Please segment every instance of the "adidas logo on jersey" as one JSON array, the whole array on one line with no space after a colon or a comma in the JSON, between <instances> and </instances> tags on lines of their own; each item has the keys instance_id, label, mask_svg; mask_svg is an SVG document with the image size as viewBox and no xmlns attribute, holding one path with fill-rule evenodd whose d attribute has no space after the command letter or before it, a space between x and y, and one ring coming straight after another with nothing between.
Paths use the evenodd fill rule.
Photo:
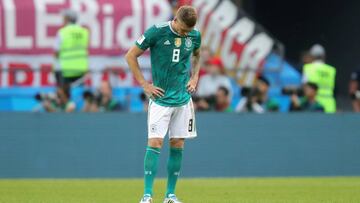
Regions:
<instances>
[{"instance_id":1,"label":"adidas logo on jersey","mask_svg":"<svg viewBox=\"0 0 360 203\"><path fill-rule=\"evenodd\" d=\"M164 45L170 45L171 44L169 40L168 40L164 42Z\"/></svg>"}]
</instances>

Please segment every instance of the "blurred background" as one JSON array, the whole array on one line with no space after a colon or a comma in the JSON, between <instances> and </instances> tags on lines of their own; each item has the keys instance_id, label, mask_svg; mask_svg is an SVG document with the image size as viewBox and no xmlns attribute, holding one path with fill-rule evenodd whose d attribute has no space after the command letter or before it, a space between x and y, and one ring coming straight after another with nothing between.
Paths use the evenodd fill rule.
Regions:
<instances>
[{"instance_id":1,"label":"blurred background","mask_svg":"<svg viewBox=\"0 0 360 203\"><path fill-rule=\"evenodd\" d=\"M360 4L356 1L327 1L191 0L0 0L0 178L26 178L111 177L142 177L143 150L146 144L146 112L149 99L132 75L123 56L146 29L155 24L172 20L174 13L179 6L187 4L194 6L198 12L197 28L202 32L201 63L200 77L196 93L192 95L197 112L198 139L187 143L186 153L190 154L184 161L184 177L286 176L360 176L359 115L351 112L360 112L360 80L359 47L360 29L358 25ZM138 59L145 78L151 82L151 71L149 51ZM158 174L164 177L166 173L163 167ZM165 153L160 162L165 163L167 158Z\"/></svg>"},{"instance_id":2,"label":"blurred background","mask_svg":"<svg viewBox=\"0 0 360 203\"><path fill-rule=\"evenodd\" d=\"M93 0L88 3L84 1L38 2L32 1L9 0L0 2L0 111L67 112L95 112L116 111L139 112L145 111L148 100L130 73L123 56L142 33L153 24L171 20L174 12L181 5L190 4L196 7L199 13L199 21L197 28L202 31L202 67L198 90L193 96L198 111L234 112L238 113L249 112L259 113L274 112L300 112L307 111L331 113L340 112L360 111L359 96L359 83L357 54L360 50L357 46L359 29L356 25L357 20L355 16L360 4L355 2L340 4L336 1L306 1L296 2L278 1L274 2L241 0L227 1L178 0L164 1L127 1ZM67 40L61 39L60 29L73 23L84 28L88 31L82 57L67 62L67 67L64 67L61 55L66 55L64 47ZM140 61L145 77L151 82L149 55L147 52ZM314 73L310 70L321 69L320 73ZM311 68L305 71L306 64Z\"/></svg>"},{"instance_id":3,"label":"blurred background","mask_svg":"<svg viewBox=\"0 0 360 203\"><path fill-rule=\"evenodd\" d=\"M348 103L341 99L348 99L348 83L351 73L359 69L359 63L356 59L360 48L356 45L359 41L359 29L356 25L358 18L357 12L360 7L359 2L353 1L345 3L340 3L334 0L326 1L304 1L298 2L280 1L272 2L271 1L243 1L243 5L246 11L264 26L270 30L272 34L281 40L286 46L286 58L294 65L298 64L301 59L301 53L316 43L322 44L327 49L327 62L337 68L336 86L339 97L340 106L344 105L345 110Z\"/></svg>"}]
</instances>

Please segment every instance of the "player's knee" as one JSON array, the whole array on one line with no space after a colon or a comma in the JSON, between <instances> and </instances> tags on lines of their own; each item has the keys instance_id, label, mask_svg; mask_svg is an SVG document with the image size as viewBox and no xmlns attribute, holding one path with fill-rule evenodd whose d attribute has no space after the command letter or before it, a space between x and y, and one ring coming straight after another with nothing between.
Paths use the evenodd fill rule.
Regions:
<instances>
[{"instance_id":1,"label":"player's knee","mask_svg":"<svg viewBox=\"0 0 360 203\"><path fill-rule=\"evenodd\" d=\"M183 139L170 139L170 146L176 148L183 148L184 146L185 140Z\"/></svg>"},{"instance_id":2,"label":"player's knee","mask_svg":"<svg viewBox=\"0 0 360 203\"><path fill-rule=\"evenodd\" d=\"M161 148L163 143L163 139L157 138L153 139L149 139L148 142L148 146L151 147L157 148Z\"/></svg>"}]
</instances>

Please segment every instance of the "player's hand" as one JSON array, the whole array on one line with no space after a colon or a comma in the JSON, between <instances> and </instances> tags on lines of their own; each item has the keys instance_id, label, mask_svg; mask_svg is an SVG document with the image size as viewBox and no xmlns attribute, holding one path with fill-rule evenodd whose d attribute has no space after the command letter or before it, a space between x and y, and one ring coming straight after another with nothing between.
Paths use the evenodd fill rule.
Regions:
<instances>
[{"instance_id":1,"label":"player's hand","mask_svg":"<svg viewBox=\"0 0 360 203\"><path fill-rule=\"evenodd\" d=\"M187 85L187 89L189 93L194 93L196 91L196 87L198 82L198 78L194 77L192 77L189 81Z\"/></svg>"},{"instance_id":2,"label":"player's hand","mask_svg":"<svg viewBox=\"0 0 360 203\"><path fill-rule=\"evenodd\" d=\"M165 92L164 90L159 87L157 87L151 84L147 83L143 86L143 87L145 94L149 96L150 98L155 97L163 97Z\"/></svg>"}]
</instances>

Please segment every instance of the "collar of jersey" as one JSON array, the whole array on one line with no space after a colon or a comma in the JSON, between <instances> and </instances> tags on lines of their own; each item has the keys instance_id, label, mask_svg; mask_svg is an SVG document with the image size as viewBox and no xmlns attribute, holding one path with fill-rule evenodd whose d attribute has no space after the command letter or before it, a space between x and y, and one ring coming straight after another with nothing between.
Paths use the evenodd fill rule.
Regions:
<instances>
[{"instance_id":1,"label":"collar of jersey","mask_svg":"<svg viewBox=\"0 0 360 203\"><path fill-rule=\"evenodd\" d=\"M180 36L178 37L183 37L179 34L174 30L173 29L171 23L173 21L168 21L169 27L170 29L174 34Z\"/></svg>"}]
</instances>

